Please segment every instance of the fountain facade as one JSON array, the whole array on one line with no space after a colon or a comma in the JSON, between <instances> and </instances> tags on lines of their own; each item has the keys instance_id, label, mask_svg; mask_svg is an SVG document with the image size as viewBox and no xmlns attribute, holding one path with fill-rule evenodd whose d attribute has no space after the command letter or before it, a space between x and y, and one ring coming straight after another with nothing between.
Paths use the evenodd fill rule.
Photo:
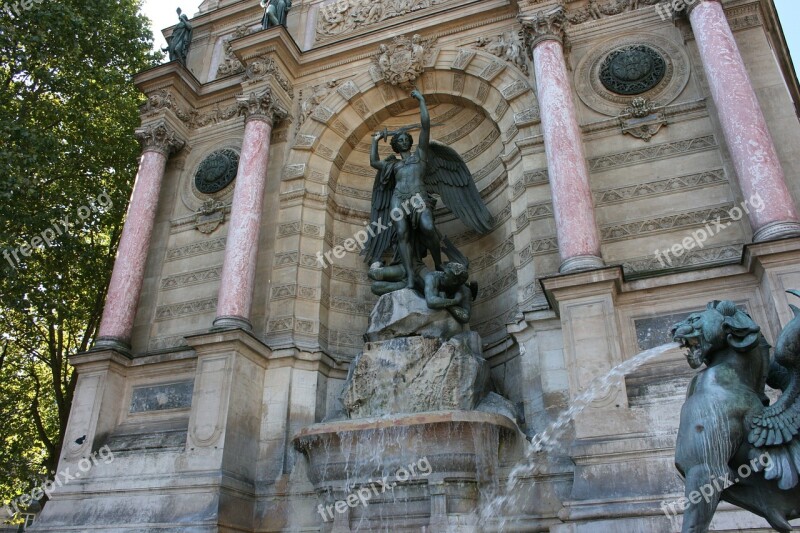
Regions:
<instances>
[{"instance_id":1,"label":"fountain facade","mask_svg":"<svg viewBox=\"0 0 800 533\"><path fill-rule=\"evenodd\" d=\"M772 345L793 317L784 290L800 286L796 207L800 198L800 132L794 112L800 93L773 5L769 0L707 0L667 22L655 1L531 1L294 1L284 25L262 30L259 1L205 0L191 20L193 39L185 62L170 62L136 76L147 103L142 107L143 176L158 188L133 194L127 233L147 237L141 246L120 249L114 280L134 280L113 294L95 349L71 358L79 377L59 470L71 469L106 444L116 457L55 490L39 520L40 531L386 531L551 531L555 533L670 531L678 530L684 513L668 511L685 490L673 467L681 410L693 371L672 341L669 328L715 299L727 299L748 312ZM386 163L395 150L384 139L405 132L424 143L421 98L428 109L430 141L439 141L437 175L436 201L422 199L441 237L441 271L428 217L403 211L419 239L371 240L392 216L375 225L375 210L394 207L374 185L393 187L416 162ZM762 518L723 502L711 530L758 530L768 527ZM447 262L469 267L467 283L446 278Z\"/></svg>"}]
</instances>

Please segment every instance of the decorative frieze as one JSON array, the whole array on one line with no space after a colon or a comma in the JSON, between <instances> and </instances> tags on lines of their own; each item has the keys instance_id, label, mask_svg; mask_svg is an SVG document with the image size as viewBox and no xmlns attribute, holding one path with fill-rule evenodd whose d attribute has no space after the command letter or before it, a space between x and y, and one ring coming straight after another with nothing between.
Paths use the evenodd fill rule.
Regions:
<instances>
[{"instance_id":1,"label":"decorative frieze","mask_svg":"<svg viewBox=\"0 0 800 533\"><path fill-rule=\"evenodd\" d=\"M272 77L291 99L294 97L294 90L292 85L277 65L274 59L268 56L263 56L258 58L248 65L243 78L247 81L258 81L265 80Z\"/></svg>"},{"instance_id":2,"label":"decorative frieze","mask_svg":"<svg viewBox=\"0 0 800 533\"><path fill-rule=\"evenodd\" d=\"M225 250L226 237L199 241L175 248L169 249L166 255L165 262L173 261L195 256L208 254L223 251Z\"/></svg>"},{"instance_id":3,"label":"decorative frieze","mask_svg":"<svg viewBox=\"0 0 800 533\"><path fill-rule=\"evenodd\" d=\"M212 298L207 298L167 305L157 307L155 317L156 321L174 320L182 317L213 312L217 309L217 297Z\"/></svg>"},{"instance_id":4,"label":"decorative frieze","mask_svg":"<svg viewBox=\"0 0 800 533\"><path fill-rule=\"evenodd\" d=\"M317 18L315 37L317 41L333 38L343 34L357 31L368 26L424 9L436 5L445 3L450 0L373 0L366 2L359 0L335 0L321 5Z\"/></svg>"},{"instance_id":5,"label":"decorative frieze","mask_svg":"<svg viewBox=\"0 0 800 533\"><path fill-rule=\"evenodd\" d=\"M621 167L645 163L656 160L705 151L716 148L717 144L712 134L700 137L650 146L636 150L596 157L588 159L590 171L599 172Z\"/></svg>"},{"instance_id":6,"label":"decorative frieze","mask_svg":"<svg viewBox=\"0 0 800 533\"><path fill-rule=\"evenodd\" d=\"M721 222L727 222L731 220L730 210L734 207L732 203L721 206L695 211L619 224L606 226L601 229L602 242L611 242L628 239L645 235L649 235L706 224L717 219Z\"/></svg>"},{"instance_id":7,"label":"decorative frieze","mask_svg":"<svg viewBox=\"0 0 800 533\"><path fill-rule=\"evenodd\" d=\"M678 192L717 185L728 182L723 169L715 169L696 173L628 186L594 191L594 197L595 205L599 206L612 204L640 198L665 194L672 194Z\"/></svg>"},{"instance_id":8,"label":"decorative frieze","mask_svg":"<svg viewBox=\"0 0 800 533\"><path fill-rule=\"evenodd\" d=\"M670 263L666 262L663 257L661 261L653 254L642 257L625 260L622 264L626 277L635 278L654 274L668 270L694 269L727 264L736 264L741 261L743 250L743 244L732 244L723 246L686 249L680 257L670 256Z\"/></svg>"},{"instance_id":9,"label":"decorative frieze","mask_svg":"<svg viewBox=\"0 0 800 533\"><path fill-rule=\"evenodd\" d=\"M165 277L161 281L160 290L168 290L206 283L219 281L222 268L222 264L214 267L198 270Z\"/></svg>"}]
</instances>

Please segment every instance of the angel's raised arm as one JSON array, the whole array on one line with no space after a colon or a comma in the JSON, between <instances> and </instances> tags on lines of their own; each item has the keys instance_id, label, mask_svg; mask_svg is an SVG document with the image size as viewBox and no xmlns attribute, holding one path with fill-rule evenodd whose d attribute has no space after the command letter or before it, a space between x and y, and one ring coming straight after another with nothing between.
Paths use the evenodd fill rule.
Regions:
<instances>
[{"instance_id":1,"label":"angel's raised arm","mask_svg":"<svg viewBox=\"0 0 800 533\"><path fill-rule=\"evenodd\" d=\"M430 134L431 123L430 116L424 97L416 88L411 94L411 96L419 101L420 107L420 115L421 131L418 144L418 150L420 151L420 155L426 160L429 152Z\"/></svg>"},{"instance_id":2,"label":"angel's raised arm","mask_svg":"<svg viewBox=\"0 0 800 533\"><path fill-rule=\"evenodd\" d=\"M373 168L380 171L383 167L383 163L380 159L378 147L378 144L381 139L384 138L384 132L377 132L373 134L370 155L370 163Z\"/></svg>"}]
</instances>

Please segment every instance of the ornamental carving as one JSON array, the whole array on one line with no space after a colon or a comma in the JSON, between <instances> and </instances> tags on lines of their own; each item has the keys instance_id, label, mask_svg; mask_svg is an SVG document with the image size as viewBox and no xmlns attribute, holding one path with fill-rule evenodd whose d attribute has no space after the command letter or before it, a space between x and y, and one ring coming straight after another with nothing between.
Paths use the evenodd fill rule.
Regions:
<instances>
[{"instance_id":1,"label":"ornamental carving","mask_svg":"<svg viewBox=\"0 0 800 533\"><path fill-rule=\"evenodd\" d=\"M628 108L636 97L642 96L667 107L678 98L688 84L691 72L690 61L684 46L662 36L651 33L643 33L619 36L600 43L588 50L574 68L574 86L581 100L591 109L611 117L617 117Z\"/></svg>"},{"instance_id":2,"label":"ornamental carving","mask_svg":"<svg viewBox=\"0 0 800 533\"><path fill-rule=\"evenodd\" d=\"M519 31L507 31L500 35L493 38L480 37L477 42L477 47L482 48L493 55L506 61L516 66L524 73L528 74L528 67L526 57L524 41Z\"/></svg>"},{"instance_id":3,"label":"ornamental carving","mask_svg":"<svg viewBox=\"0 0 800 533\"><path fill-rule=\"evenodd\" d=\"M239 154L232 149L226 148L214 152L207 156L200 165L195 175L195 186L199 192L210 195L220 192L233 182L237 173L239 161Z\"/></svg>"},{"instance_id":4,"label":"ornamental carving","mask_svg":"<svg viewBox=\"0 0 800 533\"><path fill-rule=\"evenodd\" d=\"M140 128L135 131L135 136L140 142L144 151L156 151L168 155L181 150L185 146L185 142L179 138L176 132L164 122L161 122Z\"/></svg>"},{"instance_id":5,"label":"ornamental carving","mask_svg":"<svg viewBox=\"0 0 800 533\"><path fill-rule=\"evenodd\" d=\"M565 11L562 6L558 6L548 11L541 11L529 16L521 16L519 19L523 27L526 31L526 38L529 42L529 46L533 47L545 40L556 40L563 43L565 36L565 27L567 23L567 19Z\"/></svg>"},{"instance_id":6,"label":"ornamental carving","mask_svg":"<svg viewBox=\"0 0 800 533\"><path fill-rule=\"evenodd\" d=\"M312 87L300 90L300 103L297 117L298 129L304 123L306 119L310 117L319 106L339 85L340 81L334 79Z\"/></svg>"},{"instance_id":7,"label":"ornamental carving","mask_svg":"<svg viewBox=\"0 0 800 533\"><path fill-rule=\"evenodd\" d=\"M588 4L582 8L571 11L566 15L571 24L577 25L609 16L614 16L622 13L657 4L665 0L611 0L604 2L598 2L598 0L589 0Z\"/></svg>"},{"instance_id":8,"label":"ornamental carving","mask_svg":"<svg viewBox=\"0 0 800 533\"><path fill-rule=\"evenodd\" d=\"M245 71L245 67L235 55L231 46L231 41L238 38L244 37L254 32L253 30L244 24L237 27L231 36L223 41L224 54L224 59L218 67L215 78L218 78L241 73Z\"/></svg>"},{"instance_id":9,"label":"ornamental carving","mask_svg":"<svg viewBox=\"0 0 800 533\"><path fill-rule=\"evenodd\" d=\"M163 89L154 93L148 95L147 102L141 107L140 112L143 117L155 116L161 109L168 109L172 111L178 119L191 129L196 129L228 120L237 116L239 107L235 104L222 108L218 104L210 111L203 114L192 108L185 109L178 105L175 97L168 89Z\"/></svg>"},{"instance_id":10,"label":"ornamental carving","mask_svg":"<svg viewBox=\"0 0 800 533\"><path fill-rule=\"evenodd\" d=\"M237 98L239 114L245 116L246 121L253 119L267 120L274 124L286 118L288 114L278 103L272 94L271 89L266 89L261 94L252 93L248 96L244 96Z\"/></svg>"},{"instance_id":11,"label":"ornamental carving","mask_svg":"<svg viewBox=\"0 0 800 533\"><path fill-rule=\"evenodd\" d=\"M667 66L663 57L651 47L644 45L631 45L612 51L605 59L600 66L599 74L601 83L609 90L615 93L623 95L640 95L656 87L664 78Z\"/></svg>"},{"instance_id":12,"label":"ornamental carving","mask_svg":"<svg viewBox=\"0 0 800 533\"><path fill-rule=\"evenodd\" d=\"M225 221L225 203L212 199L207 199L195 213L195 229L204 234L211 234Z\"/></svg>"},{"instance_id":13,"label":"ornamental carving","mask_svg":"<svg viewBox=\"0 0 800 533\"><path fill-rule=\"evenodd\" d=\"M378 74L383 81L391 85L400 86L411 85L424 71L426 62L429 58L434 39L423 39L420 35L416 34L410 39L404 36L396 37L391 44L381 44L375 59Z\"/></svg>"},{"instance_id":14,"label":"ornamental carving","mask_svg":"<svg viewBox=\"0 0 800 533\"><path fill-rule=\"evenodd\" d=\"M336 0L321 6L317 19L316 34L316 41L357 30L361 28L445 2L447 0Z\"/></svg>"},{"instance_id":15,"label":"ornamental carving","mask_svg":"<svg viewBox=\"0 0 800 533\"><path fill-rule=\"evenodd\" d=\"M272 76L280 86L287 93L290 98L294 98L293 87L289 80L284 76L275 62L271 57L264 56L257 59L246 67L244 78L247 81L258 81L263 80L270 76Z\"/></svg>"}]
</instances>

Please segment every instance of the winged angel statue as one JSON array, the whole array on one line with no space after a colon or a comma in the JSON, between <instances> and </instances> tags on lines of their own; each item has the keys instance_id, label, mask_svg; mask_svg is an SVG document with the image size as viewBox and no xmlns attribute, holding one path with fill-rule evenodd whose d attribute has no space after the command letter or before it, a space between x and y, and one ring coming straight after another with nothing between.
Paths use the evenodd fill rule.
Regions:
<instances>
[{"instance_id":1,"label":"winged angel statue","mask_svg":"<svg viewBox=\"0 0 800 533\"><path fill-rule=\"evenodd\" d=\"M441 256L441 236L434 223L433 211L436 201L431 195L437 194L454 214L472 230L483 235L492 228L492 217L480 196L467 166L458 153L446 145L430 140L430 115L423 95L416 89L410 95L419 101L421 134L416 150L412 152L413 138L405 128L395 132L382 131L374 134L371 149L371 166L378 171L373 185L371 221L376 231L370 236L363 253L368 263L378 262L391 247L395 247L393 263L399 262L404 268L406 288L414 288L415 274L423 267L422 259L430 252L436 271L444 271ZM378 142L392 134L391 145L396 154L381 160L378 154Z\"/></svg>"}]
</instances>

